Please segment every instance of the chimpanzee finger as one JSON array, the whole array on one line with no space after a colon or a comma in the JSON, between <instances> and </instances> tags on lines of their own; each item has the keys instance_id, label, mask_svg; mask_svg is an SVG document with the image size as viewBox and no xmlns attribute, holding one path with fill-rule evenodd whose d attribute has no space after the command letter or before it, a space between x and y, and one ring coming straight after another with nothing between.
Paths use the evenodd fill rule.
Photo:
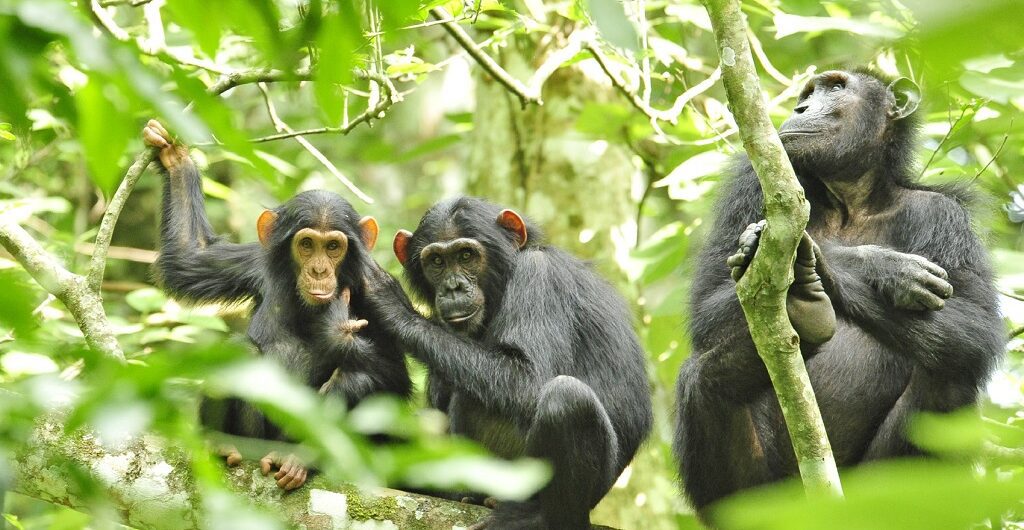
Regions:
<instances>
[{"instance_id":1,"label":"chimpanzee finger","mask_svg":"<svg viewBox=\"0 0 1024 530\"><path fill-rule=\"evenodd\" d=\"M351 291L349 287L346 287L342 289L341 296L342 299L345 304L349 304L351 299Z\"/></svg>"},{"instance_id":2,"label":"chimpanzee finger","mask_svg":"<svg viewBox=\"0 0 1024 530\"><path fill-rule=\"evenodd\" d=\"M807 232L804 232L798 245L796 256L796 260L809 267L813 267L815 264L816 258L813 241Z\"/></svg>"},{"instance_id":3,"label":"chimpanzee finger","mask_svg":"<svg viewBox=\"0 0 1024 530\"><path fill-rule=\"evenodd\" d=\"M294 477L291 482L287 485L286 490L292 490L301 487L306 481L308 475L308 471L303 466L297 469Z\"/></svg>"},{"instance_id":4,"label":"chimpanzee finger","mask_svg":"<svg viewBox=\"0 0 1024 530\"><path fill-rule=\"evenodd\" d=\"M147 123L147 126L152 128L160 135L166 139L170 139L170 135L166 129L159 121L154 119L150 119Z\"/></svg>"},{"instance_id":5,"label":"chimpanzee finger","mask_svg":"<svg viewBox=\"0 0 1024 530\"><path fill-rule=\"evenodd\" d=\"M291 465L289 468L289 472L278 479L277 484L281 489L288 490L294 489L302 485L305 480L304 468L297 465ZM284 464L289 466L289 463Z\"/></svg>"},{"instance_id":6,"label":"chimpanzee finger","mask_svg":"<svg viewBox=\"0 0 1024 530\"><path fill-rule=\"evenodd\" d=\"M272 468L280 462L280 458L277 452L272 452L261 458L260 463L261 471L264 476L268 475Z\"/></svg>"},{"instance_id":7,"label":"chimpanzee finger","mask_svg":"<svg viewBox=\"0 0 1024 530\"><path fill-rule=\"evenodd\" d=\"M936 295L944 299L947 299L953 295L953 287L948 281L938 276L928 273L924 273L920 279L919 277L919 282L923 285L930 291Z\"/></svg>"},{"instance_id":8,"label":"chimpanzee finger","mask_svg":"<svg viewBox=\"0 0 1024 530\"><path fill-rule=\"evenodd\" d=\"M748 256L743 252L737 252L727 258L727 265L730 267L740 267L744 265L748 262Z\"/></svg>"},{"instance_id":9,"label":"chimpanzee finger","mask_svg":"<svg viewBox=\"0 0 1024 530\"><path fill-rule=\"evenodd\" d=\"M147 126L143 130L143 138L146 144L153 147L161 148L165 148L169 146L169 144L164 137L160 136L153 128Z\"/></svg>"},{"instance_id":10,"label":"chimpanzee finger","mask_svg":"<svg viewBox=\"0 0 1024 530\"><path fill-rule=\"evenodd\" d=\"M944 306L944 300L923 287L915 286L912 290L914 297L917 301L924 309L935 310L941 310Z\"/></svg>"}]
</instances>

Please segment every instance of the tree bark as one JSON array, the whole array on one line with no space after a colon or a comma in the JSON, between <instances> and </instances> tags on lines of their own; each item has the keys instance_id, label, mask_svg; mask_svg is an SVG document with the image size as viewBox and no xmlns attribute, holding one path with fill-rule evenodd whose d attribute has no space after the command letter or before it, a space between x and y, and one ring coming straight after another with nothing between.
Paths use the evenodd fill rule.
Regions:
<instances>
[{"instance_id":1,"label":"tree bark","mask_svg":"<svg viewBox=\"0 0 1024 530\"><path fill-rule=\"evenodd\" d=\"M57 421L46 421L36 430L29 445L14 461L15 481L12 491L88 513L97 507L96 498L104 499L126 525L140 529L179 530L210 528L203 518L203 497L197 492L186 452L154 436L136 438L113 449L106 448L92 435L85 433L66 434ZM253 504L279 516L291 525L312 530L331 530L340 528L413 529L433 530L467 526L485 517L490 511L483 507L384 488L361 488L351 485L331 484L322 476L315 476L302 487L287 494L270 478L262 475L256 462L248 462L227 471L226 480L231 489L249 499ZM81 481L60 462L68 462L91 473L102 485L105 491L81 491L75 486Z\"/></svg>"},{"instance_id":2,"label":"tree bark","mask_svg":"<svg viewBox=\"0 0 1024 530\"><path fill-rule=\"evenodd\" d=\"M758 249L747 271L737 285L737 293L754 342L770 376L788 428L804 485L808 493L827 493L842 496L842 489L832 451L800 351L799 339L788 318L786 310L787 292L794 279L792 270L798 244L808 221L809 205L775 129L769 118L764 95L761 91L746 35L746 27L737 0L704 0L713 27L721 58L722 74L731 110L738 125L743 144L757 174L764 194L764 212L767 223L760 240Z\"/></svg>"}]
</instances>

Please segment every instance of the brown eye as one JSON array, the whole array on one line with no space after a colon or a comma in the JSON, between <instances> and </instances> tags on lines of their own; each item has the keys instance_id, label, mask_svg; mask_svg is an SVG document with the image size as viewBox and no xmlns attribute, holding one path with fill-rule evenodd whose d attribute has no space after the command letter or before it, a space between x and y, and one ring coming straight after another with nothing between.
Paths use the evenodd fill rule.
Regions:
<instances>
[{"instance_id":1,"label":"brown eye","mask_svg":"<svg viewBox=\"0 0 1024 530\"><path fill-rule=\"evenodd\" d=\"M309 238L303 238L300 242L300 247L303 249L309 250L313 247L313 243L311 239Z\"/></svg>"},{"instance_id":2,"label":"brown eye","mask_svg":"<svg viewBox=\"0 0 1024 530\"><path fill-rule=\"evenodd\" d=\"M435 255L430 260L433 265L438 266L442 265L443 261L441 257L436 255Z\"/></svg>"},{"instance_id":3,"label":"brown eye","mask_svg":"<svg viewBox=\"0 0 1024 530\"><path fill-rule=\"evenodd\" d=\"M336 251L340 248L340 244L336 241L330 241L327 245L326 247L328 251Z\"/></svg>"},{"instance_id":4,"label":"brown eye","mask_svg":"<svg viewBox=\"0 0 1024 530\"><path fill-rule=\"evenodd\" d=\"M472 257L472 252L468 250L464 250L460 253L459 257L460 261L464 262L468 262Z\"/></svg>"}]
</instances>

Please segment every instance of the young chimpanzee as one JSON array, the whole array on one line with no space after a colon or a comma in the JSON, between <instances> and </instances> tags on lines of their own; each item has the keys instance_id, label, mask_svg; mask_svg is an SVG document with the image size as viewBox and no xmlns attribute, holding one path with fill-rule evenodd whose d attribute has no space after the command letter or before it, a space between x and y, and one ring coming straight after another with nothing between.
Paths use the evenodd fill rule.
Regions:
<instances>
[{"instance_id":1,"label":"young chimpanzee","mask_svg":"<svg viewBox=\"0 0 1024 530\"><path fill-rule=\"evenodd\" d=\"M247 335L262 355L275 359L289 373L318 390L340 396L350 407L369 394L381 392L407 397L412 389L404 358L393 339L376 326L366 327L362 276L379 232L373 217L360 217L350 204L338 195L323 191L306 191L273 210L265 210L256 224L260 243L232 244L215 235L206 217L199 173L185 146L176 144L162 125L152 119L143 130L144 142L158 149L161 168L165 174L161 234L161 252L157 265L162 285L171 295L193 301L230 303L249 299L255 303ZM200 412L205 425L229 434L273 440L283 440L282 432L252 406L235 399L223 401L204 400ZM276 483L286 490L303 485L308 471L295 456L272 453L260 460L264 474L277 467ZM223 448L229 466L242 461L235 448Z\"/></svg>"},{"instance_id":2,"label":"young chimpanzee","mask_svg":"<svg viewBox=\"0 0 1024 530\"><path fill-rule=\"evenodd\" d=\"M867 71L829 71L815 77L804 89L791 116L778 131L811 206L810 220L793 269L797 280L789 291L789 316L799 335L809 374L838 465L920 453L904 436L908 417L919 411L945 412L972 404L1004 349L1005 337L985 248L973 232L965 193L950 187L918 184L913 173L918 89L908 79L891 80ZM698 510L738 490L798 473L798 469L782 414L765 369L756 352L735 292L735 281L743 275L755 251L762 228L762 191L749 161L743 157L718 204L718 216L701 255L692 290L691 327L693 354L682 367L678 384L678 421L675 447L687 493Z\"/></svg>"},{"instance_id":3,"label":"young chimpanzee","mask_svg":"<svg viewBox=\"0 0 1024 530\"><path fill-rule=\"evenodd\" d=\"M589 511L599 502L631 459L651 428L652 412L643 354L631 324L629 312L619 296L585 264L557 248L542 244L539 231L514 212L475 198L461 198L436 204L425 214L415 233L400 231L393 244L415 294L432 306L433 320L425 319L412 308L396 280L378 268L367 274L366 297L377 323L386 327L429 369L431 403L449 413L452 432L474 439L502 457L528 455L545 459L553 465L553 479L535 498L523 503L502 502L490 518L478 524L476 528L589 529Z\"/></svg>"}]
</instances>

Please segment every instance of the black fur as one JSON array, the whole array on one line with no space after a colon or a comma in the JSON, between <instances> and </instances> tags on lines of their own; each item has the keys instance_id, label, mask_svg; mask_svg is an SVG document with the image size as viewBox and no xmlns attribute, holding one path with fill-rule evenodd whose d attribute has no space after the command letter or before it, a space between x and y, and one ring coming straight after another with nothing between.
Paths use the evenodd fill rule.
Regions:
<instances>
[{"instance_id":1,"label":"black fur","mask_svg":"<svg viewBox=\"0 0 1024 530\"><path fill-rule=\"evenodd\" d=\"M339 195L324 191L305 191L274 210L278 214L267 250L259 243L233 244L214 234L206 216L198 169L190 159L170 172L161 166L165 176L161 235L162 247L157 266L162 285L173 296L191 301L229 303L250 300L255 303L247 335L260 354L277 360L287 372L318 391L338 367L345 375L325 388L352 407L369 394L381 392L407 397L411 394L411 384L403 356L392 337L372 323L352 340L344 340L337 325L367 314L361 274L372 259L361 238L358 212ZM322 306L305 305L296 289L297 267L289 252L292 236L303 227L343 231L349 239L348 251L337 271L339 292L347 286L352 294L350 308L340 297ZM200 411L205 425L230 434L268 439L281 439L281 432L253 407L238 400L204 401Z\"/></svg>"},{"instance_id":2,"label":"black fur","mask_svg":"<svg viewBox=\"0 0 1024 530\"><path fill-rule=\"evenodd\" d=\"M823 262L817 266L838 318L834 338L819 346L801 345L811 380L838 464L845 467L873 459L921 454L903 435L907 420L915 411L949 411L972 403L1004 350L1005 338L986 250L974 232L963 191L917 183L912 169L917 126L914 116L898 120L886 119L888 79L866 71L854 71L849 86L866 103L825 118L842 120L842 131L828 138L828 146L806 153L797 142L783 140L812 209L807 231L821 247ZM693 354L682 367L678 382L678 417L675 446L687 495L702 515L709 504L738 490L796 474L798 470L779 406L766 372L753 346L725 259L736 250L736 238L747 225L762 219L763 193L748 159L741 157L717 204L718 216L703 249L693 282L690 325ZM953 292L940 310L897 310L891 297L901 262L891 250L923 257L946 270ZM851 184L868 199L852 210L827 187L836 183ZM834 96L814 91L814 83L804 95L818 94L828 104ZM803 97L794 115L812 109Z\"/></svg>"},{"instance_id":3,"label":"black fur","mask_svg":"<svg viewBox=\"0 0 1024 530\"><path fill-rule=\"evenodd\" d=\"M559 249L544 244L539 230L527 221L528 243L520 249L513 233L497 224L500 207L476 198L461 198L436 204L426 213L410 241L405 271L415 294L430 305L434 300L434 288L424 275L418 254L428 244L462 237L476 239L486 250L486 272L476 279L485 294L486 313L481 330L458 334L438 320L426 320L412 309L394 278L371 279L372 284L391 287L369 291L369 304L403 343L429 370L432 402L450 414L452 432L474 438L501 456L532 455L551 461L555 474L548 486L526 504L501 502L488 528L589 529L589 513L632 458L651 428L652 411L642 349L632 328L630 315L619 294L582 262Z\"/></svg>"}]
</instances>

